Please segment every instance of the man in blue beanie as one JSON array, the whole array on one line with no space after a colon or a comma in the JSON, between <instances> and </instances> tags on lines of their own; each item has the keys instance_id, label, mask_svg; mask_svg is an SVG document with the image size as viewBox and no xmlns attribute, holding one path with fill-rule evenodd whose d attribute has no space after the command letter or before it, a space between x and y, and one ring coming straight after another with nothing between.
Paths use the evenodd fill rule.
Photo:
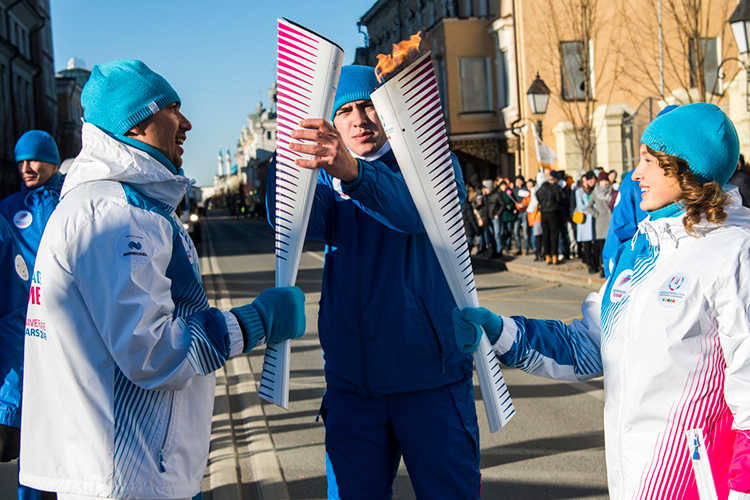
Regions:
<instances>
[{"instance_id":1,"label":"man in blue beanie","mask_svg":"<svg viewBox=\"0 0 750 500\"><path fill-rule=\"evenodd\" d=\"M11 234L6 237L12 238L20 250L21 259L12 252L4 252L2 259L14 259L10 262L0 262L0 266L14 266L16 261L22 262L28 274L32 271L43 232L51 215L58 203L64 177L58 172L60 160L56 143L51 135L41 130L30 130L21 136L14 148L15 158L22 181L21 191L9 196L0 202L0 214L9 224ZM0 359L0 372L2 379L0 390L0 462L6 462L18 457L20 436L22 383L25 307L22 315L3 315L0 327L0 349L4 354ZM38 500L43 493L19 484L18 495L20 500ZM14 297L5 297L6 294L18 293L11 288L0 290L0 301L13 301ZM20 295L25 299L30 294L30 279L22 280L25 289Z\"/></svg>"},{"instance_id":2,"label":"man in blue beanie","mask_svg":"<svg viewBox=\"0 0 750 500\"><path fill-rule=\"evenodd\" d=\"M377 84L373 67L345 66L341 72L334 104L333 125L322 119L304 120L292 137L317 142L313 145L291 144L294 150L315 155L315 159L296 163L303 168L321 168L306 237L327 242L318 326L325 359L326 392L320 410L325 422L328 481L328 498L389 500L401 455L406 465L418 499L478 499L480 490L478 426L473 391L471 358L459 351L454 341L451 313L455 302L370 98ZM273 224L276 167L272 167L267 185L268 214ZM457 187L462 202L467 193L456 157L452 157Z\"/></svg>"},{"instance_id":3,"label":"man in blue beanie","mask_svg":"<svg viewBox=\"0 0 750 500\"><path fill-rule=\"evenodd\" d=\"M304 296L297 287L265 289L253 302L224 312L210 307L203 288L195 247L174 212L192 181L182 175L182 145L192 125L180 111L180 98L167 81L138 60L118 60L95 66L81 96L85 121L82 132L83 148L67 174L60 201L43 236L31 282L26 333L20 481L29 486L58 493L61 498L96 498L167 500L186 499L198 494L207 463L215 387L215 372L231 357L246 353L258 345L302 336L305 327Z\"/></svg>"}]
</instances>

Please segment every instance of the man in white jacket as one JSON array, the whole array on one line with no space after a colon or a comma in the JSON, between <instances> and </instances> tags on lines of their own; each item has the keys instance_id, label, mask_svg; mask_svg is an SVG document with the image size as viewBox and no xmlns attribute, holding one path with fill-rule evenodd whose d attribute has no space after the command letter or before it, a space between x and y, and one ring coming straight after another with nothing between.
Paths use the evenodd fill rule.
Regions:
<instances>
[{"instance_id":1,"label":"man in white jacket","mask_svg":"<svg viewBox=\"0 0 750 500\"><path fill-rule=\"evenodd\" d=\"M181 174L182 145L192 124L180 112L180 99L167 81L138 60L119 60L95 66L80 98L84 107L83 150L69 169L59 203L42 238L32 280L27 318L20 482L38 489L57 492L60 499L114 498L119 499L186 499L198 494L208 455L216 370L223 366L228 358L245 353L257 345L301 336L304 331L304 295L297 287L267 289L251 303L225 312L210 308L202 285L196 250L174 212L191 181Z\"/></svg>"}]
</instances>

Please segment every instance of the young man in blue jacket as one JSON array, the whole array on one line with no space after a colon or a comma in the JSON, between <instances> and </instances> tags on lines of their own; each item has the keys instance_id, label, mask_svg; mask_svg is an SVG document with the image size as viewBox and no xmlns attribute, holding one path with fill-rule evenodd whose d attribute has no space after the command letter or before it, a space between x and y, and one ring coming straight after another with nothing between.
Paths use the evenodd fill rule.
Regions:
<instances>
[{"instance_id":1,"label":"young man in blue jacket","mask_svg":"<svg viewBox=\"0 0 750 500\"><path fill-rule=\"evenodd\" d=\"M326 250L318 327L325 358L326 391L321 410L325 422L329 480L329 498L385 500L391 498L393 481L402 454L418 499L478 499L480 490L478 426L473 391L471 358L458 350L452 331L451 309L456 305L369 96L378 84L372 67L347 66L342 69L334 104L333 125L322 119L304 120L291 137L317 142L313 145L291 144L294 150L315 155L315 160L298 162L301 167L320 169L306 237L325 240ZM269 169L268 200L270 222L275 218L274 194L277 181L275 167ZM467 194L456 157L452 159L461 202Z\"/></svg>"},{"instance_id":2,"label":"young man in blue jacket","mask_svg":"<svg viewBox=\"0 0 750 500\"><path fill-rule=\"evenodd\" d=\"M0 212L12 226L30 271L33 269L40 241L48 220L58 203L64 178L59 172L60 159L55 141L48 133L40 130L30 130L19 139L15 147L15 158L22 180L21 191L9 196L0 202Z\"/></svg>"},{"instance_id":3,"label":"young man in blue jacket","mask_svg":"<svg viewBox=\"0 0 750 500\"><path fill-rule=\"evenodd\" d=\"M29 277L33 269L40 241L47 222L58 203L64 177L59 172L60 159L56 143L50 134L41 130L30 130L21 136L14 148L15 159L22 179L21 191L9 196L0 202L0 212L10 234L4 236L5 243L13 240L20 253L20 258L12 251L3 251L1 266L11 268L24 265L26 278L19 287L14 275L14 282L3 279L2 283L11 283L5 292L19 295L2 300L23 302L21 314L3 315L0 329L4 334L0 340L0 350L5 352L0 358L0 373L4 374L3 386L0 390L0 435L0 461L8 461L18 457L20 436L24 333L25 329L26 306L31 284ZM19 484L18 495L20 500L36 500L42 498L41 492Z\"/></svg>"}]
</instances>

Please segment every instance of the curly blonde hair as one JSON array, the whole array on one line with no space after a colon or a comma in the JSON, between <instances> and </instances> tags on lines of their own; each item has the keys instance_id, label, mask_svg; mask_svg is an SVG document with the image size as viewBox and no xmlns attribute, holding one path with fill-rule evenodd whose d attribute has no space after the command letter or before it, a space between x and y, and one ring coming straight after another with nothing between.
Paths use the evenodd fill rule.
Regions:
<instances>
[{"instance_id":1,"label":"curly blonde hair","mask_svg":"<svg viewBox=\"0 0 750 500\"><path fill-rule=\"evenodd\" d=\"M682 192L681 196L678 200L685 206L686 214L683 223L687 233L695 237L699 236L694 226L699 223L704 216L710 223L722 224L727 215L723 208L730 202L730 196L722 190L722 186L715 181L704 183L699 182L690 170L687 162L681 158L658 151L646 146L649 153L657 158L660 166L664 171L666 176L677 179Z\"/></svg>"}]
</instances>

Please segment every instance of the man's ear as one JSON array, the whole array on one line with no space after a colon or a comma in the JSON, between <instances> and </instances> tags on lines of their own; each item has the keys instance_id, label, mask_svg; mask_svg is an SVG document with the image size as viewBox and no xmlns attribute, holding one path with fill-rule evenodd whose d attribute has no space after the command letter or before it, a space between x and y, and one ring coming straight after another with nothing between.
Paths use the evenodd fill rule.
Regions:
<instances>
[{"instance_id":1,"label":"man's ear","mask_svg":"<svg viewBox=\"0 0 750 500\"><path fill-rule=\"evenodd\" d=\"M143 128L140 123L134 126L124 134L127 137L133 137L135 138L139 137L143 135Z\"/></svg>"}]
</instances>

